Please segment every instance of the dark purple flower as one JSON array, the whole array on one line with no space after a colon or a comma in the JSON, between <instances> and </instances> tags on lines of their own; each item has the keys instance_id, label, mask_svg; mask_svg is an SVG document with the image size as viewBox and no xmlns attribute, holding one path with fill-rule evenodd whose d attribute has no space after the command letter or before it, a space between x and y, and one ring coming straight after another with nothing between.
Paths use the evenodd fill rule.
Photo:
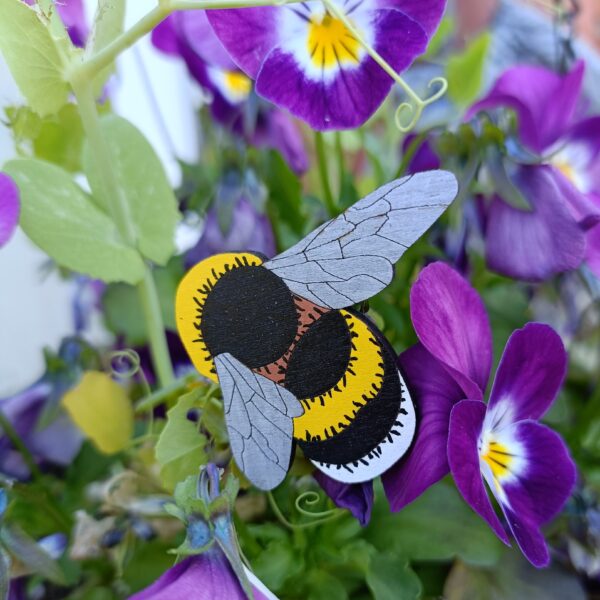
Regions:
<instances>
[{"instance_id":1,"label":"dark purple flower","mask_svg":"<svg viewBox=\"0 0 600 600\"><path fill-rule=\"evenodd\" d=\"M188 266L195 264L207 257L218 253L238 251L253 251L258 252L268 257L272 257L275 253L275 242L272 227L267 217L259 213L249 201L243 197L238 200L233 212L231 223L228 231L224 234L219 223L216 209L212 208L207 214L203 233L197 245L187 253L185 261Z\"/></svg>"},{"instance_id":2,"label":"dark purple flower","mask_svg":"<svg viewBox=\"0 0 600 600\"><path fill-rule=\"evenodd\" d=\"M567 358L561 339L549 326L532 323L513 333L507 344L494 381L488 405L482 399L490 376L492 348L489 323L480 299L466 281L442 263L434 263L423 271L411 294L411 315L421 344L405 353L401 362L418 399L429 396L437 401L436 411L423 407L422 424L417 433L415 452L385 477L384 483L393 508L398 508L418 495L402 493L402 486L418 488L410 478L419 478L420 468L429 473L437 466L435 476L439 479L450 469L460 492L475 511L485 519L500 539L509 544L508 533L494 511L485 486L485 482L503 511L509 529L527 558L536 566L545 566L549 561L548 549L539 527L552 519L563 507L575 484L576 474L575 466L562 439L554 432L537 422L552 404L564 379ZM424 371L423 363L431 366L436 360L441 368L432 378L411 378L411 366ZM423 450L414 457L418 447ZM442 373L452 376L449 381Z\"/></svg>"},{"instance_id":3,"label":"dark purple flower","mask_svg":"<svg viewBox=\"0 0 600 600\"><path fill-rule=\"evenodd\" d=\"M319 130L352 128L362 125L382 103L393 85L393 80L370 56L361 43L338 17L332 15L321 2L306 2L294 5L209 11L208 17L223 45L246 74L255 80L258 94L289 111ZM334 0L336 7L348 17L364 38L398 73L407 69L417 57L425 51L429 38L437 27L445 7L445 0L360 0L351 3Z\"/></svg>"},{"instance_id":4,"label":"dark purple flower","mask_svg":"<svg viewBox=\"0 0 600 600\"><path fill-rule=\"evenodd\" d=\"M435 152L430 139L426 138L420 140L418 134L409 134L404 140L402 146L403 154L410 152L414 152L407 166L407 172L411 174L433 170L438 170L441 166L441 162L439 157Z\"/></svg>"},{"instance_id":5,"label":"dark purple flower","mask_svg":"<svg viewBox=\"0 0 600 600\"><path fill-rule=\"evenodd\" d=\"M183 58L192 77L213 97L210 106L213 117L220 123L255 146L277 149L296 173L301 174L308 169L308 160L301 134L296 124L287 114L265 103L259 103L258 107L252 107L252 80L243 73L233 61L217 37L208 21L206 12L201 10L175 12L152 31L152 42L157 48L167 54ZM251 119L248 113L255 113Z\"/></svg>"},{"instance_id":6,"label":"dark purple flower","mask_svg":"<svg viewBox=\"0 0 600 600\"><path fill-rule=\"evenodd\" d=\"M215 545L205 553L187 558L167 571L151 586L131 596L129 600L171 600L189 598L197 600L246 600L247 596L240 585L223 552ZM253 585L254 596L256 600L276 600L275 596L254 578Z\"/></svg>"},{"instance_id":7,"label":"dark purple flower","mask_svg":"<svg viewBox=\"0 0 600 600\"><path fill-rule=\"evenodd\" d=\"M39 464L52 464L65 467L69 465L77 454L83 441L83 436L66 414L61 413L46 426L39 428L38 423L48 403L52 390L52 384L43 380L21 393L6 399L0 400L0 409L11 423L16 432ZM19 479L26 479L30 475L29 470L19 451L14 448L6 436L1 436L0 441L0 471L5 475Z\"/></svg>"},{"instance_id":8,"label":"dark purple flower","mask_svg":"<svg viewBox=\"0 0 600 600\"><path fill-rule=\"evenodd\" d=\"M349 510L362 526L366 526L370 521L374 498L373 484L372 481L358 484L346 484L336 481L319 471L314 473L314 477L321 487L337 506Z\"/></svg>"},{"instance_id":9,"label":"dark purple flower","mask_svg":"<svg viewBox=\"0 0 600 600\"><path fill-rule=\"evenodd\" d=\"M19 191L13 180L6 174L0 172L0 247L6 244L11 237L18 223L20 211Z\"/></svg>"},{"instance_id":10,"label":"dark purple flower","mask_svg":"<svg viewBox=\"0 0 600 600\"><path fill-rule=\"evenodd\" d=\"M514 186L530 207L529 211L518 207L502 192L493 198L489 210L486 237L486 253L489 266L503 274L526 280L543 280L557 273L578 267L586 256L586 233L600 218L600 117L581 120L578 110L584 67L580 61L568 75L562 76L542 67L520 66L508 70L498 80L488 95L471 108L469 116L485 110L505 107L513 109L517 116L517 129L520 143L533 157L537 155L544 164L531 166L515 166L509 174Z\"/></svg>"}]
</instances>

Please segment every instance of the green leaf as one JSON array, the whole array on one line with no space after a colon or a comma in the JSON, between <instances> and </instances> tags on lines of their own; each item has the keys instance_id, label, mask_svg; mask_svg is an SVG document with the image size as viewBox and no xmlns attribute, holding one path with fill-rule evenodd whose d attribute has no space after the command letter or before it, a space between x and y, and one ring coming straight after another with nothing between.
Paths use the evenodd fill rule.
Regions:
<instances>
[{"instance_id":1,"label":"green leaf","mask_svg":"<svg viewBox=\"0 0 600 600\"><path fill-rule=\"evenodd\" d=\"M29 536L18 526L13 524L5 525L0 531L0 540L6 549L32 572L42 576L56 583L61 584L65 582L64 574L58 563Z\"/></svg>"},{"instance_id":2,"label":"green leaf","mask_svg":"<svg viewBox=\"0 0 600 600\"><path fill-rule=\"evenodd\" d=\"M199 472L199 467L206 462L207 456L205 449L207 442L206 437L198 431L197 424L188 419L188 412L199 405L202 390L195 390L179 398L178 402L167 414L167 422L160 436L156 446L156 458L161 467L160 474L165 487L169 489L174 489L178 482L185 480L188 476L197 476Z\"/></svg>"},{"instance_id":3,"label":"green leaf","mask_svg":"<svg viewBox=\"0 0 600 600\"><path fill-rule=\"evenodd\" d=\"M308 584L310 591L308 595L308 600L348 600L348 594L344 586L340 580L323 570L311 572L308 576Z\"/></svg>"},{"instance_id":4,"label":"green leaf","mask_svg":"<svg viewBox=\"0 0 600 600\"><path fill-rule=\"evenodd\" d=\"M152 147L140 131L125 119L111 114L101 119L102 129L112 156L117 178L124 193L127 202L130 222L134 228L137 247L142 254L156 263L162 265L166 264L174 252L175 248L174 241L175 229L180 217L175 197L160 161ZM108 212L107 201L103 194L103 184L104 174L99 171L88 144L84 149L83 165L96 201Z\"/></svg>"},{"instance_id":5,"label":"green leaf","mask_svg":"<svg viewBox=\"0 0 600 600\"><path fill-rule=\"evenodd\" d=\"M125 336L125 344L129 346L139 346L147 343L147 330L144 318L139 308L139 295L137 290L126 284L117 283L109 285L103 296L103 303L105 323L109 330L116 334ZM176 332L175 311L174 305L176 289L183 274L183 266L179 259L172 259L167 266L154 269L154 276L160 303L163 322L166 328Z\"/></svg>"},{"instance_id":6,"label":"green leaf","mask_svg":"<svg viewBox=\"0 0 600 600\"><path fill-rule=\"evenodd\" d=\"M100 451L106 454L113 454L121 451L127 447L133 434L133 408L124 388L110 378L107 374L101 372L87 371L78 385L65 394L61 402L75 423Z\"/></svg>"},{"instance_id":7,"label":"green leaf","mask_svg":"<svg viewBox=\"0 0 600 600\"><path fill-rule=\"evenodd\" d=\"M483 82L485 62L492 37L490 33L486 32L476 38L467 46L463 52L450 58L447 66L448 94L451 100L460 106L466 107L474 101L480 92Z\"/></svg>"},{"instance_id":8,"label":"green leaf","mask_svg":"<svg viewBox=\"0 0 600 600\"><path fill-rule=\"evenodd\" d=\"M304 563L301 555L294 551L287 541L275 541L268 544L265 550L253 561L252 565L256 574L263 583L272 591L276 593L282 590L286 582L294 577L298 576L304 570Z\"/></svg>"},{"instance_id":9,"label":"green leaf","mask_svg":"<svg viewBox=\"0 0 600 600\"><path fill-rule=\"evenodd\" d=\"M105 281L125 281L134 285L143 277L144 265L138 253L124 243L115 225L72 180L70 175L58 167L39 160L20 159L7 162L4 169L16 182L21 192L22 208L20 224L27 236L60 265Z\"/></svg>"},{"instance_id":10,"label":"green leaf","mask_svg":"<svg viewBox=\"0 0 600 600\"><path fill-rule=\"evenodd\" d=\"M373 594L374 600L415 600L421 596L422 586L418 577L406 562L391 555L380 554L373 557L369 565L366 576L367 583Z\"/></svg>"},{"instance_id":11,"label":"green leaf","mask_svg":"<svg viewBox=\"0 0 600 600\"><path fill-rule=\"evenodd\" d=\"M35 10L20 0L0 0L0 49L19 88L34 111L43 116L56 113L68 100L69 87L62 77L62 64L60 54L49 30Z\"/></svg>"},{"instance_id":12,"label":"green leaf","mask_svg":"<svg viewBox=\"0 0 600 600\"><path fill-rule=\"evenodd\" d=\"M37 134L33 139L34 152L36 157L58 165L71 172L79 172L81 168L81 154L84 138L83 126L76 106L69 103L62 107L56 116L43 120Z\"/></svg>"},{"instance_id":13,"label":"green leaf","mask_svg":"<svg viewBox=\"0 0 600 600\"><path fill-rule=\"evenodd\" d=\"M382 552L392 551L396 554L410 560L429 561L446 561L458 556L468 563L480 565L493 565L498 561L503 545L479 516L475 514L459 495L454 487L444 482L440 482L425 492L421 497L398 513L390 513L386 502L379 500L383 494L378 496L371 524L366 533L365 537Z\"/></svg>"},{"instance_id":14,"label":"green leaf","mask_svg":"<svg viewBox=\"0 0 600 600\"><path fill-rule=\"evenodd\" d=\"M426 60L434 58L438 54L445 44L451 37L455 29L455 23L453 17L447 16L442 19L437 30L431 39L428 46L427 51L423 58Z\"/></svg>"},{"instance_id":15,"label":"green leaf","mask_svg":"<svg viewBox=\"0 0 600 600\"><path fill-rule=\"evenodd\" d=\"M85 51L88 57L96 54L108 45L119 35L123 32L126 4L125 0L99 0L89 41ZM112 73L114 69L114 64L104 69L96 78L94 83L97 93L101 93L101 88Z\"/></svg>"}]
</instances>

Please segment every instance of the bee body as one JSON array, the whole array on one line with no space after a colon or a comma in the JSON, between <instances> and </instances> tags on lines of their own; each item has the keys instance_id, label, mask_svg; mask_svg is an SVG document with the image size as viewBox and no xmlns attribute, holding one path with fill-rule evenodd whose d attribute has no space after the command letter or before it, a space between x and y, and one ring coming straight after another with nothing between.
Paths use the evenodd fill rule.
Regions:
<instances>
[{"instance_id":1,"label":"bee body","mask_svg":"<svg viewBox=\"0 0 600 600\"><path fill-rule=\"evenodd\" d=\"M253 371L290 391L304 406L304 414L294 419L293 438L306 456L327 473L342 470L350 474L358 473L382 453L382 448L401 433L404 397L402 380L396 365L394 352L374 324L361 314L350 309L339 310L322 307L293 293L279 277L262 266L262 257L249 253L215 255L190 270L180 289L182 299L192 293L194 314L178 309L180 333L196 367L205 376L215 379L214 357L227 352Z\"/></svg>"}]
</instances>

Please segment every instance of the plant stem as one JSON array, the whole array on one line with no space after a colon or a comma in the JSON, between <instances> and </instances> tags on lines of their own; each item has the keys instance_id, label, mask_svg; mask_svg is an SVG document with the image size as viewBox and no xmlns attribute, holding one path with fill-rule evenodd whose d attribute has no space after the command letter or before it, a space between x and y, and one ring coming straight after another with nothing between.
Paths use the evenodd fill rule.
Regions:
<instances>
[{"instance_id":1,"label":"plant stem","mask_svg":"<svg viewBox=\"0 0 600 600\"><path fill-rule=\"evenodd\" d=\"M323 134L319 131L315 131L315 145L317 157L318 168L325 204L327 210L330 217L336 217L338 212L332 192L329 178L327 158L325 152Z\"/></svg>"},{"instance_id":2,"label":"plant stem","mask_svg":"<svg viewBox=\"0 0 600 600\"><path fill-rule=\"evenodd\" d=\"M78 72L72 83L83 125L94 159L101 174L102 189L96 191L105 201L111 216L126 244L133 248L136 248L136 236L126 198L116 176L116 170L113 165L110 150L101 130L100 122L90 80L86 72ZM161 386L168 386L174 379L173 371L168 350L157 291L150 266L146 264L143 278L137 286L141 299L154 367Z\"/></svg>"},{"instance_id":3,"label":"plant stem","mask_svg":"<svg viewBox=\"0 0 600 600\"><path fill-rule=\"evenodd\" d=\"M158 5L131 27L98 52L78 65L74 67L78 77L84 77L90 81L101 71L112 63L122 52L130 47L151 31L163 20L173 12L181 10L202 9L214 9L270 6L274 5L274 0L161 0ZM286 0L281 4L290 4L302 1L300 0ZM72 73L69 79L73 79Z\"/></svg>"},{"instance_id":4,"label":"plant stem","mask_svg":"<svg viewBox=\"0 0 600 600\"><path fill-rule=\"evenodd\" d=\"M336 155L338 166L339 188L339 193L338 195L340 199L344 189L345 175L345 160L344 151L342 143L341 135L340 131L335 131L335 143Z\"/></svg>"}]
</instances>

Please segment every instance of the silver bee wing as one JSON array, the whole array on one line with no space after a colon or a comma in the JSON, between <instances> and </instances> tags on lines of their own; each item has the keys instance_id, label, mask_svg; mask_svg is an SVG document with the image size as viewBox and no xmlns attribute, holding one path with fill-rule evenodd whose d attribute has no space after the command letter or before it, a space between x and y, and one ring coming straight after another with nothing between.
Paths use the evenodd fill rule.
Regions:
<instances>
[{"instance_id":1,"label":"silver bee wing","mask_svg":"<svg viewBox=\"0 0 600 600\"><path fill-rule=\"evenodd\" d=\"M223 396L225 417L232 451L237 464L252 483L261 490L270 490L277 486L286 476L290 462L293 440L293 418L303 415L304 410L301 404L293 394L266 378L253 372L227 352L217 356L214 360Z\"/></svg>"},{"instance_id":2,"label":"silver bee wing","mask_svg":"<svg viewBox=\"0 0 600 600\"><path fill-rule=\"evenodd\" d=\"M325 223L296 245L262 265L284 280L291 291L321 306L335 309L344 308L372 297L390 284L393 277L393 266L407 249L437 220L457 195L458 185L454 175L445 171L431 171L402 178L385 185L358 202L337 218Z\"/></svg>"}]
</instances>

